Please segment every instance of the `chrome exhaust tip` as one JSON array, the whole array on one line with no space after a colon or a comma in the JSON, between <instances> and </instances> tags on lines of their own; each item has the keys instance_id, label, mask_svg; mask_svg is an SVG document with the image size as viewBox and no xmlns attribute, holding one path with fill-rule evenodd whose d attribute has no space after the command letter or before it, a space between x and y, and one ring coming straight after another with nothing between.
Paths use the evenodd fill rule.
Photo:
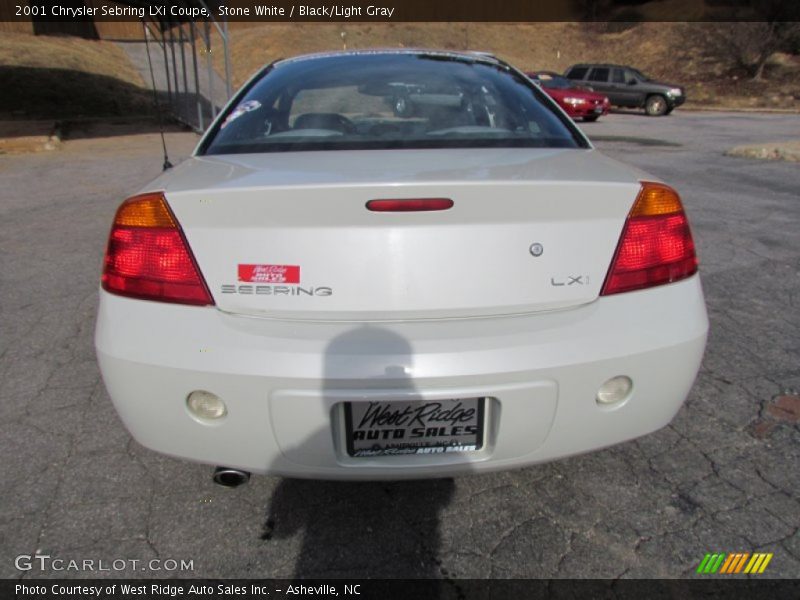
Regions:
<instances>
[{"instance_id":1,"label":"chrome exhaust tip","mask_svg":"<svg viewBox=\"0 0 800 600\"><path fill-rule=\"evenodd\" d=\"M250 473L236 469L224 467L216 467L213 474L213 481L219 485L226 487L237 487L248 482L250 478Z\"/></svg>"}]
</instances>

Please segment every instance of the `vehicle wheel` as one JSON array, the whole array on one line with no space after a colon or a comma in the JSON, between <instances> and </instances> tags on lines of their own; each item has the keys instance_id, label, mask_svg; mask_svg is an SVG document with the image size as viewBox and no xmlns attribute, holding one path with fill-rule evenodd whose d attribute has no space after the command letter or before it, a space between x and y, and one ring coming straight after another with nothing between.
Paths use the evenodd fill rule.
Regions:
<instances>
[{"instance_id":1,"label":"vehicle wheel","mask_svg":"<svg viewBox=\"0 0 800 600\"><path fill-rule=\"evenodd\" d=\"M597 120L599 117L599 115L594 115L590 116L586 116L582 118L586 122L592 122L597 121Z\"/></svg>"},{"instance_id":2,"label":"vehicle wheel","mask_svg":"<svg viewBox=\"0 0 800 600\"><path fill-rule=\"evenodd\" d=\"M661 116L667 113L668 107L666 100L662 95L652 95L646 99L645 110L646 114L650 116Z\"/></svg>"}]
</instances>

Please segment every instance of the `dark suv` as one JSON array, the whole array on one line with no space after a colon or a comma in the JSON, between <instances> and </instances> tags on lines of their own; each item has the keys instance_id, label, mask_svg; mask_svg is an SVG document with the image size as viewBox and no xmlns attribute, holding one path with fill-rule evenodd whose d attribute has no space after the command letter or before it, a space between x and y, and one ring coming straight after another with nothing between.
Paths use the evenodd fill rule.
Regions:
<instances>
[{"instance_id":1,"label":"dark suv","mask_svg":"<svg viewBox=\"0 0 800 600\"><path fill-rule=\"evenodd\" d=\"M658 116L668 114L676 107L684 103L686 98L684 89L680 86L653 81L632 67L609 64L577 64L568 68L565 73L566 77L606 95L613 105L632 108L644 108L649 116Z\"/></svg>"}]
</instances>

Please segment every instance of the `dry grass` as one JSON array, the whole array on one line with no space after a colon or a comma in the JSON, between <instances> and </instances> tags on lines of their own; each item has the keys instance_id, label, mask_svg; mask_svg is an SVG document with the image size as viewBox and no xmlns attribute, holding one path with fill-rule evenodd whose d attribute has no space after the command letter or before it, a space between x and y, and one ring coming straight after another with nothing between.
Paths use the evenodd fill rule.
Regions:
<instances>
[{"instance_id":1,"label":"dry grass","mask_svg":"<svg viewBox=\"0 0 800 600\"><path fill-rule=\"evenodd\" d=\"M4 33L0 40L0 66L11 66L71 70L113 77L137 86L143 86L144 82L128 60L123 51L112 42L86 40L72 37L34 36L24 34Z\"/></svg>"},{"instance_id":2,"label":"dry grass","mask_svg":"<svg viewBox=\"0 0 800 600\"><path fill-rule=\"evenodd\" d=\"M418 47L489 51L525 70L562 70L577 62L614 62L636 66L652 77L687 86L690 105L735 108L778 108L800 110L800 61L797 56L775 57L764 83L750 82L743 74L729 71L706 51L704 23L551 23L231 23L231 51L234 84L239 86L262 65L276 59L304 53L343 49L343 38L349 48L394 47ZM148 85L143 82L122 51L114 43L65 37L51 37L4 33L0 40L0 118L103 116L124 116L149 114L153 108ZM225 72L218 39L213 44L217 71ZM673 11L687 0L663 0Z\"/></svg>"},{"instance_id":3,"label":"dry grass","mask_svg":"<svg viewBox=\"0 0 800 600\"><path fill-rule=\"evenodd\" d=\"M706 37L703 23L608 23L584 24L571 23L464 23L316 24L233 24L231 32L231 53L234 83L238 86L263 64L282 57L343 48L342 31L349 49L377 47L415 47L482 50L492 52L523 70L562 70L577 62L611 62L636 66L652 77L687 86L690 104L707 106L777 108L800 110L800 65L795 57L773 65L762 83L751 82L741 74L728 72L724 66L709 56L704 46ZM221 53L216 53L217 66L222 71ZM667 0L677 6L685 0Z\"/></svg>"},{"instance_id":4,"label":"dry grass","mask_svg":"<svg viewBox=\"0 0 800 600\"><path fill-rule=\"evenodd\" d=\"M563 68L581 59L585 52L580 25L573 23L514 24L476 23L401 23L377 24L357 23L347 24L308 23L304 24L280 24L233 28L231 50L235 84L239 85L260 66L278 58L306 53L343 49L342 31L348 50L381 47L415 47L460 50L468 49L490 51L522 68Z\"/></svg>"},{"instance_id":5,"label":"dry grass","mask_svg":"<svg viewBox=\"0 0 800 600\"><path fill-rule=\"evenodd\" d=\"M25 34L5 33L0 38L0 100L0 115L15 118L26 117L123 116L147 113L151 110L152 99L146 86L123 52L114 43L67 37L33 36Z\"/></svg>"}]
</instances>

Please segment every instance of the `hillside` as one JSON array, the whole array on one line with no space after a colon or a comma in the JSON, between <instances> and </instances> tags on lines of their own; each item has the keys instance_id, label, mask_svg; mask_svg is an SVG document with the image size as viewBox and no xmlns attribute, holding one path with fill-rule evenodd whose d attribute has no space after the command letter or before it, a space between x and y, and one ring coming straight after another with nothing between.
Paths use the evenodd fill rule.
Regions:
<instances>
[{"instance_id":1,"label":"hillside","mask_svg":"<svg viewBox=\"0 0 800 600\"><path fill-rule=\"evenodd\" d=\"M797 56L775 55L761 83L754 82L710 55L703 23L582 23L300 23L286 24L230 23L234 86L239 86L260 66L278 58L311 52L349 48L390 47L420 47L490 51L524 70L562 70L575 62L614 62L635 65L650 76L687 86L690 106L729 108L741 107L800 110L800 61ZM0 119L127 116L152 114L152 98L149 83L143 81L123 51L111 42L10 33L0 35ZM223 59L218 39L212 43L217 72L224 73Z\"/></svg>"},{"instance_id":2,"label":"hillside","mask_svg":"<svg viewBox=\"0 0 800 600\"><path fill-rule=\"evenodd\" d=\"M112 42L86 40L81 38L40 36L5 32L0 37L0 98L0 118L125 116L148 114L152 109L152 95L123 52Z\"/></svg>"},{"instance_id":3,"label":"hillside","mask_svg":"<svg viewBox=\"0 0 800 600\"><path fill-rule=\"evenodd\" d=\"M344 41L349 49L375 47L416 47L482 50L492 52L523 70L552 70L560 72L575 62L612 62L636 66L652 77L686 85L691 104L736 107L762 107L800 110L800 61L795 57L776 57L761 83L752 82L742 73L732 72L708 54L703 23L674 23L662 22L636 24L526 23L501 24L485 23L300 24L247 25L239 23L232 31L231 51L235 84L240 85L260 66L275 59L303 53L342 49Z\"/></svg>"}]
</instances>

